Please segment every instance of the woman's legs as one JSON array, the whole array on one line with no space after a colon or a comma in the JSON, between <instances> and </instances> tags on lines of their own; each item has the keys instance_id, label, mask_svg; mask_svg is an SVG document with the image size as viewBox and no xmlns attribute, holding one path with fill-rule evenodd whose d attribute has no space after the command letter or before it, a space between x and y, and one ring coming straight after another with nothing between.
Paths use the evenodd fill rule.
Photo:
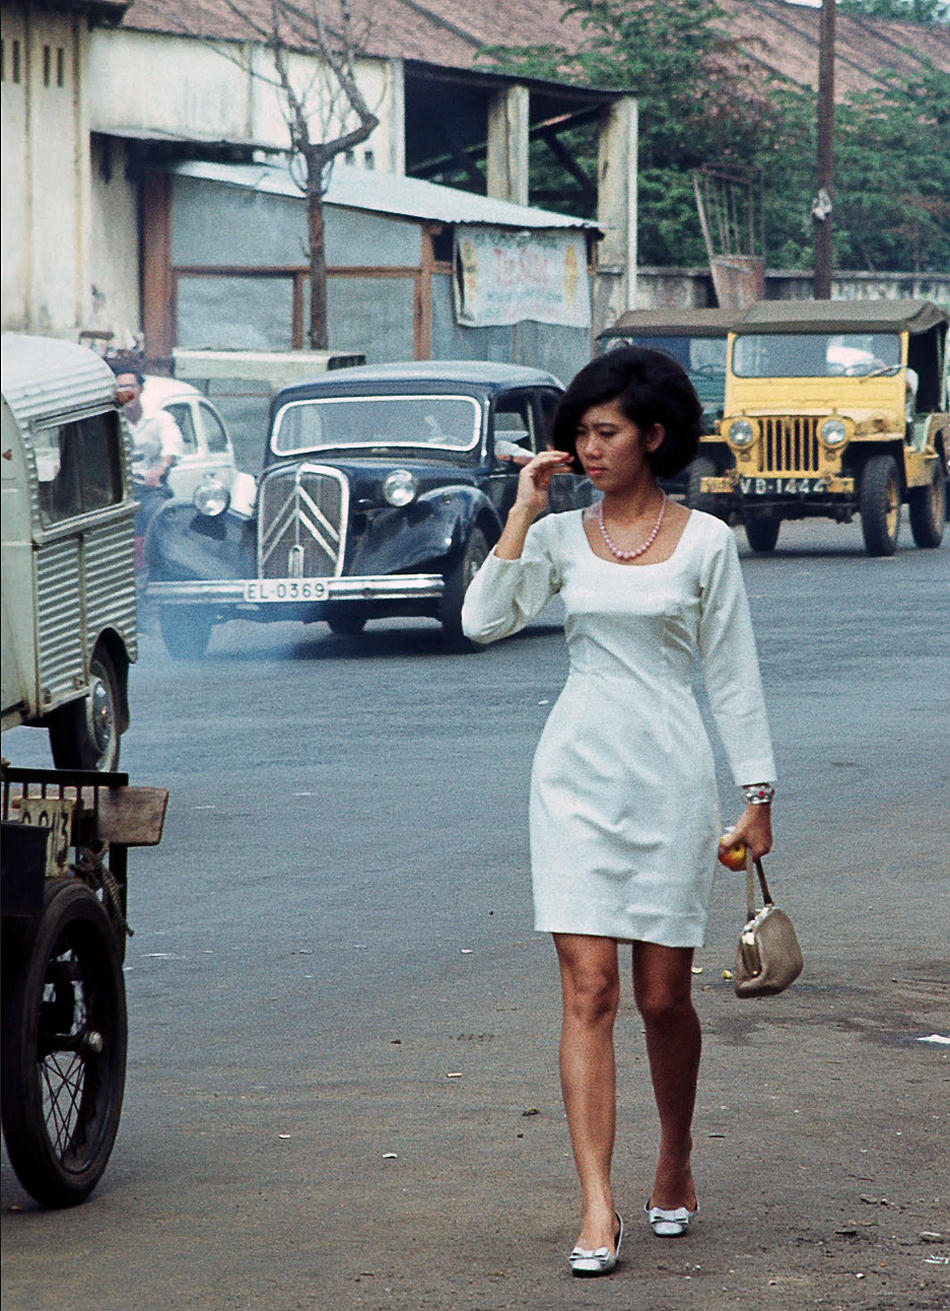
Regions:
<instances>
[{"instance_id":1,"label":"woman's legs","mask_svg":"<svg viewBox=\"0 0 950 1311\"><path fill-rule=\"evenodd\" d=\"M582 1194L582 1219L578 1246L594 1249L604 1246L614 1249L616 1234L610 1175L615 1126L615 1069L613 1030L619 998L619 977L616 941L608 938L569 934L554 934L562 981L563 1019L560 1052L560 1071L563 1097Z\"/></svg>"},{"instance_id":2,"label":"woman's legs","mask_svg":"<svg viewBox=\"0 0 950 1311\"><path fill-rule=\"evenodd\" d=\"M650 1204L667 1209L696 1206L696 1194L690 1165L691 1131L701 1050L700 1023L690 998L693 951L638 941L633 950L634 997L645 1026L648 1058L661 1129L659 1156Z\"/></svg>"}]
</instances>

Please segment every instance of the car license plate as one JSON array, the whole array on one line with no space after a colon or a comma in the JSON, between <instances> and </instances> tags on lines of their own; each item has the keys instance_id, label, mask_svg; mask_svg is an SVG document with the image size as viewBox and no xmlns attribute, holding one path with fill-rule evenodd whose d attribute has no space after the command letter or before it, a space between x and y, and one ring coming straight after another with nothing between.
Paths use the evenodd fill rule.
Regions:
<instances>
[{"instance_id":1,"label":"car license plate","mask_svg":"<svg viewBox=\"0 0 950 1311\"><path fill-rule=\"evenodd\" d=\"M827 488L827 479L820 477L762 477L758 478L740 477L739 488L742 494L748 496L795 495L804 495L824 492Z\"/></svg>"},{"instance_id":2,"label":"car license plate","mask_svg":"<svg viewBox=\"0 0 950 1311\"><path fill-rule=\"evenodd\" d=\"M250 580L244 583L244 601L249 602L297 602L318 601L326 599L329 595L328 578L308 578L306 579L268 579Z\"/></svg>"}]
</instances>

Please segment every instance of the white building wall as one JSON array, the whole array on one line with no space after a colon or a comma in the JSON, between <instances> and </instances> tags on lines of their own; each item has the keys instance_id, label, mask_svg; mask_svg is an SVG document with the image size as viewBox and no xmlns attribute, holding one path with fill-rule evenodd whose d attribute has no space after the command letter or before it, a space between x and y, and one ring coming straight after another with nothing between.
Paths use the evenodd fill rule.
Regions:
<instances>
[{"instance_id":1,"label":"white building wall","mask_svg":"<svg viewBox=\"0 0 950 1311\"><path fill-rule=\"evenodd\" d=\"M284 99L276 80L272 58L265 48L247 43L207 42L176 36L131 31L99 29L91 33L89 54L90 128L97 132L132 130L198 140L252 142L264 148L285 150L290 146ZM380 126L357 151L356 164L366 163L366 152L371 151L373 165L390 171L402 154L400 114L398 143L393 139L391 108L401 103L401 89L394 88L393 69L387 61L360 60L356 67L357 79L368 106L380 119ZM353 114L341 116L338 88L317 59L307 55L291 55L288 66L293 84L304 97L314 141L339 135L357 124Z\"/></svg>"},{"instance_id":2,"label":"white building wall","mask_svg":"<svg viewBox=\"0 0 950 1311\"><path fill-rule=\"evenodd\" d=\"M80 322L86 297L87 275L84 238L88 205L88 155L86 151L80 76L85 35L85 20L5 5L2 15L4 58L0 128L4 144L4 165L0 173L0 282L2 286L2 322L5 329L60 333L74 331Z\"/></svg>"},{"instance_id":3,"label":"white building wall","mask_svg":"<svg viewBox=\"0 0 950 1311\"><path fill-rule=\"evenodd\" d=\"M122 349L132 349L141 330L138 185L128 174L128 148L123 141L93 135L91 144L89 241L88 246L89 298L84 319L85 328L113 332L112 345Z\"/></svg>"}]
</instances>

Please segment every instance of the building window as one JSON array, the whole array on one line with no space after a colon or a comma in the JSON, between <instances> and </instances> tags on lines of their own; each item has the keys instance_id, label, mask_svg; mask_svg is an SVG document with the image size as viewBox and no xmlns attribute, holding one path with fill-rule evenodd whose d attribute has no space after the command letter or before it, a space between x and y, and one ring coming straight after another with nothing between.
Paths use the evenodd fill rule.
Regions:
<instances>
[{"instance_id":1,"label":"building window","mask_svg":"<svg viewBox=\"0 0 950 1311\"><path fill-rule=\"evenodd\" d=\"M20 40L13 40L11 50L11 67L10 72L12 82L18 84L21 80L21 65ZM0 80L7 81L6 42L0 41Z\"/></svg>"},{"instance_id":2,"label":"building window","mask_svg":"<svg viewBox=\"0 0 950 1311\"><path fill-rule=\"evenodd\" d=\"M48 87L51 83L51 48L47 45L43 45L43 84Z\"/></svg>"},{"instance_id":3,"label":"building window","mask_svg":"<svg viewBox=\"0 0 950 1311\"><path fill-rule=\"evenodd\" d=\"M65 85L65 52L63 47L58 47L56 53L56 85L61 88Z\"/></svg>"}]
</instances>

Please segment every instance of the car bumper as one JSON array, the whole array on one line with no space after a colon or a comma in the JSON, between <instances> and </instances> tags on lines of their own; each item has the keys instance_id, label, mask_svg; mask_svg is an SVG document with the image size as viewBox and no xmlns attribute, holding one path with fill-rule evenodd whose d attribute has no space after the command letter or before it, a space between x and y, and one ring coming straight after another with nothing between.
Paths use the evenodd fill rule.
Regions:
<instances>
[{"instance_id":1,"label":"car bumper","mask_svg":"<svg viewBox=\"0 0 950 1311\"><path fill-rule=\"evenodd\" d=\"M297 579L192 580L168 582L149 582L145 592L146 600L160 606L190 604L242 607L277 606L298 607L312 603L398 601L442 597L444 582L442 574L398 574L390 575Z\"/></svg>"}]
</instances>

